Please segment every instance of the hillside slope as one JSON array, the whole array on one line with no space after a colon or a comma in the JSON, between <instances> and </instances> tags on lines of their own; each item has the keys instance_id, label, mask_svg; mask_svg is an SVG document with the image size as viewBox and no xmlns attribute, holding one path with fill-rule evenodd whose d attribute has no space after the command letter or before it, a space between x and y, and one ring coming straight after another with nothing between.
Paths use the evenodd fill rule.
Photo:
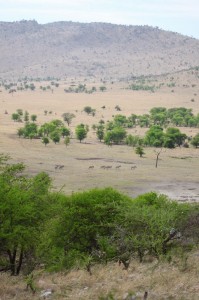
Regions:
<instances>
[{"instance_id":1,"label":"hillside slope","mask_svg":"<svg viewBox=\"0 0 199 300\"><path fill-rule=\"evenodd\" d=\"M58 22L41 25L34 21L22 21L18 22L0 22L0 77L22 77L26 76L39 77L55 76L58 77L79 77L118 78L143 75L168 73L188 68L199 65L199 40L178 34L147 26L133 26L115 25L103 23L90 23L86 24L70 22Z\"/></svg>"}]
</instances>

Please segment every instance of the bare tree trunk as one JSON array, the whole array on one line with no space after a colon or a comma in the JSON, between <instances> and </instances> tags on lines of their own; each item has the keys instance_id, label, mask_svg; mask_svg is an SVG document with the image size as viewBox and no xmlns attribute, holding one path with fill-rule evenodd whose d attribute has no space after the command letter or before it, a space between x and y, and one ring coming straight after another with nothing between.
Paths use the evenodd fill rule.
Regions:
<instances>
[{"instance_id":1,"label":"bare tree trunk","mask_svg":"<svg viewBox=\"0 0 199 300\"><path fill-rule=\"evenodd\" d=\"M9 257L10 264L11 276L14 276L15 275L16 265L16 258L17 250L16 247L13 251L13 255L10 250L7 250L7 253Z\"/></svg>"},{"instance_id":2,"label":"bare tree trunk","mask_svg":"<svg viewBox=\"0 0 199 300\"><path fill-rule=\"evenodd\" d=\"M23 260L23 248L20 253L18 266L16 271L16 275L19 275L21 268Z\"/></svg>"}]
</instances>

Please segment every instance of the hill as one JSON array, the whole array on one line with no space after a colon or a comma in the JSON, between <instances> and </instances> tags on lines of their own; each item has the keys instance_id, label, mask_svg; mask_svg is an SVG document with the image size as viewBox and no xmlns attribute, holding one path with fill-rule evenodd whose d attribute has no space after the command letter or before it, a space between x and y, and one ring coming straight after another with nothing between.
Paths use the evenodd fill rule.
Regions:
<instances>
[{"instance_id":1,"label":"hill","mask_svg":"<svg viewBox=\"0 0 199 300\"><path fill-rule=\"evenodd\" d=\"M34 21L23 21L17 22L0 22L0 77L5 78L30 76L28 77L41 77L94 77L106 79L116 79L127 77L153 74L156 75L174 72L199 65L199 40L190 37L148 26L134 26L116 25L104 23L92 23L58 22L41 25Z\"/></svg>"}]
</instances>

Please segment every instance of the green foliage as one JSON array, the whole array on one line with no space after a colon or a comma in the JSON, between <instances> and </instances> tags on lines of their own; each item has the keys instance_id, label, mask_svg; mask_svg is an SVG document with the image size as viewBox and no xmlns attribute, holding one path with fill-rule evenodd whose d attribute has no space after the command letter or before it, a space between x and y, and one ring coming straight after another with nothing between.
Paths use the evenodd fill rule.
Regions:
<instances>
[{"instance_id":1,"label":"green foliage","mask_svg":"<svg viewBox=\"0 0 199 300\"><path fill-rule=\"evenodd\" d=\"M100 140L100 143L104 138L104 126L102 125L98 125L100 126L97 126L96 134L98 139Z\"/></svg>"},{"instance_id":2,"label":"green foliage","mask_svg":"<svg viewBox=\"0 0 199 300\"><path fill-rule=\"evenodd\" d=\"M85 106L83 110L85 112L89 115L90 114L92 114L94 117L95 113L96 110L89 106Z\"/></svg>"},{"instance_id":3,"label":"green foliage","mask_svg":"<svg viewBox=\"0 0 199 300\"><path fill-rule=\"evenodd\" d=\"M152 125L149 130L146 132L145 137L145 141L146 145L158 147L161 147L163 145L164 139L164 135L163 128L158 125Z\"/></svg>"},{"instance_id":4,"label":"green foliage","mask_svg":"<svg viewBox=\"0 0 199 300\"><path fill-rule=\"evenodd\" d=\"M28 253L33 252L40 234L40 231L46 219L49 215L49 204L46 197L51 181L48 175L43 172L32 178L28 178L22 174L24 168L24 164L15 164L13 165L5 165L2 170L0 176L0 183L1 187L0 192L0 217L1 221L0 226L0 255L7 255L7 267L11 272L12 275L18 275L20 271L25 256L28 256Z\"/></svg>"},{"instance_id":5,"label":"green foliage","mask_svg":"<svg viewBox=\"0 0 199 300\"><path fill-rule=\"evenodd\" d=\"M151 122L150 121L150 115L146 114L142 115L137 117L138 121L137 121L139 126L142 127L146 127L146 128L150 126Z\"/></svg>"},{"instance_id":6,"label":"green foliage","mask_svg":"<svg viewBox=\"0 0 199 300\"><path fill-rule=\"evenodd\" d=\"M128 122L127 118L126 117L126 116L119 114L120 115L115 115L114 120L115 125L116 127L119 126L120 127L121 126L126 127L126 125Z\"/></svg>"},{"instance_id":7,"label":"green foliage","mask_svg":"<svg viewBox=\"0 0 199 300\"><path fill-rule=\"evenodd\" d=\"M37 119L37 115L34 114L30 116L32 122L35 122Z\"/></svg>"},{"instance_id":8,"label":"green foliage","mask_svg":"<svg viewBox=\"0 0 199 300\"><path fill-rule=\"evenodd\" d=\"M48 123L45 123L39 127L34 122L32 123L27 122L23 128L18 129L18 135L19 137L23 136L25 138L31 138L29 139L36 138L42 138L42 141L46 146L49 141L48 136L52 139L54 143L58 143L60 141L61 135L64 139L64 137L70 136L70 130L64 126L64 124L61 120L55 119Z\"/></svg>"},{"instance_id":9,"label":"green foliage","mask_svg":"<svg viewBox=\"0 0 199 300\"><path fill-rule=\"evenodd\" d=\"M195 147L197 147L195 148L199 147L199 133L195 135L191 140L191 144Z\"/></svg>"},{"instance_id":10,"label":"green foliage","mask_svg":"<svg viewBox=\"0 0 199 300\"><path fill-rule=\"evenodd\" d=\"M70 144L70 137L68 136L66 136L64 140L64 143L66 147Z\"/></svg>"},{"instance_id":11,"label":"green foliage","mask_svg":"<svg viewBox=\"0 0 199 300\"><path fill-rule=\"evenodd\" d=\"M116 126L118 127L113 127L113 129L111 130L107 130L104 136L104 142L109 145L112 144L118 144L120 143L125 139L126 135L126 130L122 127Z\"/></svg>"},{"instance_id":12,"label":"green foliage","mask_svg":"<svg viewBox=\"0 0 199 300\"><path fill-rule=\"evenodd\" d=\"M75 133L77 138L80 142L81 143L83 139L85 139L87 136L88 128L87 126L83 124L78 124L80 125L77 125L75 129Z\"/></svg>"},{"instance_id":13,"label":"green foliage","mask_svg":"<svg viewBox=\"0 0 199 300\"><path fill-rule=\"evenodd\" d=\"M16 113L13 113L12 116L12 120L19 122L23 121L21 119L21 118L20 114Z\"/></svg>"},{"instance_id":14,"label":"green foliage","mask_svg":"<svg viewBox=\"0 0 199 300\"><path fill-rule=\"evenodd\" d=\"M166 196L161 195L151 192L152 193L145 194L138 197L134 200L126 215L125 223L126 229L128 233L129 239L134 246L134 250L137 251L138 255L141 261L147 251L151 254L155 256L159 256L166 253L172 245L175 246L175 239L173 240L174 236L176 238L177 234L181 228L182 225L188 217L193 209L190 205L184 204L180 204L177 202L168 200ZM172 236L172 231L174 235Z\"/></svg>"},{"instance_id":15,"label":"green foliage","mask_svg":"<svg viewBox=\"0 0 199 300\"><path fill-rule=\"evenodd\" d=\"M54 131L50 133L50 137L55 144L59 143L60 141L60 132L58 130L54 130Z\"/></svg>"},{"instance_id":16,"label":"green foliage","mask_svg":"<svg viewBox=\"0 0 199 300\"><path fill-rule=\"evenodd\" d=\"M137 146L135 150L135 153L139 155L141 158L145 153L143 147L139 146Z\"/></svg>"},{"instance_id":17,"label":"green foliage","mask_svg":"<svg viewBox=\"0 0 199 300\"><path fill-rule=\"evenodd\" d=\"M24 117L24 121L27 122L29 121L29 113L26 111L25 110Z\"/></svg>"},{"instance_id":18,"label":"green foliage","mask_svg":"<svg viewBox=\"0 0 199 300\"><path fill-rule=\"evenodd\" d=\"M152 86L140 84L131 84L128 88L128 89L133 90L139 91L140 90L145 91L149 91L154 92L156 87L154 85Z\"/></svg>"},{"instance_id":19,"label":"green foliage","mask_svg":"<svg viewBox=\"0 0 199 300\"><path fill-rule=\"evenodd\" d=\"M26 123L24 127L19 129L18 132L18 136L20 133L20 136L23 136L24 138L28 138L35 137L35 139L38 135L38 128L37 124L33 123Z\"/></svg>"},{"instance_id":20,"label":"green foliage","mask_svg":"<svg viewBox=\"0 0 199 300\"><path fill-rule=\"evenodd\" d=\"M164 146L170 148L174 148L176 146L181 146L184 142L187 137L186 134L182 134L178 128L173 128L169 127L171 128L167 128L164 139L165 139L164 143ZM169 146L167 142L165 142L165 141L169 141L169 139L172 144L172 146Z\"/></svg>"},{"instance_id":21,"label":"green foliage","mask_svg":"<svg viewBox=\"0 0 199 300\"><path fill-rule=\"evenodd\" d=\"M100 86L99 89L102 93L103 92L107 90L108 89L104 86Z\"/></svg>"},{"instance_id":22,"label":"green foliage","mask_svg":"<svg viewBox=\"0 0 199 300\"><path fill-rule=\"evenodd\" d=\"M49 141L50 142L48 137L43 137L42 139L42 143L46 146L48 143L49 145Z\"/></svg>"},{"instance_id":23,"label":"green foliage","mask_svg":"<svg viewBox=\"0 0 199 300\"><path fill-rule=\"evenodd\" d=\"M101 245L100 240L104 237L110 237L114 230L116 222L120 222L121 220L123 208L127 206L130 201L129 198L117 192L110 188L107 188L103 190L97 190L97 189L86 192L75 194L70 197L66 197L62 198L62 204L63 206L58 218L54 218L53 225L47 226L47 232L53 228L53 232L47 233L43 233L49 237L47 239L50 244L44 245L43 253L45 253L46 246L49 250L46 257L47 263L52 265L54 260L57 263L61 256L61 262L66 268L70 267L69 256L72 264L81 258L87 256L92 256L94 260L100 260L96 253L101 253L100 249ZM53 259L54 255L56 256L55 260Z\"/></svg>"},{"instance_id":24,"label":"green foliage","mask_svg":"<svg viewBox=\"0 0 199 300\"><path fill-rule=\"evenodd\" d=\"M141 262L144 256L148 254L158 258L169 255L177 251L186 257L186 252L199 244L198 232L199 212L199 204L182 204L178 202L169 200L166 196L151 192L132 199L110 188L102 189L95 189L87 192L77 193L67 196L60 193L50 193L51 180L47 174L42 172L33 177L24 176L24 164L8 164L8 157L0 154L0 259L5 270L9 269L13 275L18 275L23 265L28 266L30 257L35 263L42 263L50 270L56 270L76 268L86 268L91 275L91 268L94 263L102 263L119 260L127 269L132 258L138 258Z\"/></svg>"},{"instance_id":25,"label":"green foliage","mask_svg":"<svg viewBox=\"0 0 199 300\"><path fill-rule=\"evenodd\" d=\"M136 135L137 136L134 136L130 134L126 137L126 141L125 141L128 146L132 146L134 147L143 145L143 139Z\"/></svg>"}]
</instances>

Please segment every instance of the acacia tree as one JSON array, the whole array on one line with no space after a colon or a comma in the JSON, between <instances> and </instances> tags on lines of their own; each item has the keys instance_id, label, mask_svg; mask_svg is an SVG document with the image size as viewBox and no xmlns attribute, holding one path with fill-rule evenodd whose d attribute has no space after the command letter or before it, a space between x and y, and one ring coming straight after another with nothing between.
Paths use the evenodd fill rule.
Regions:
<instances>
[{"instance_id":1,"label":"acacia tree","mask_svg":"<svg viewBox=\"0 0 199 300\"><path fill-rule=\"evenodd\" d=\"M73 118L75 118L75 115L72 113L63 113L62 116L64 121L67 122L68 126L71 124Z\"/></svg>"},{"instance_id":2,"label":"acacia tree","mask_svg":"<svg viewBox=\"0 0 199 300\"><path fill-rule=\"evenodd\" d=\"M11 275L18 275L20 272L24 258L28 256L28 253L33 252L35 247L35 244L37 240L44 222L47 218L49 212L48 208L49 206L47 194L49 189L51 180L46 173L41 173L32 178L29 178L23 175L24 165L22 164L15 164L13 165L1 165L0 182L1 189L0 190L0 210L1 214L0 231L0 254L3 259L3 270L11 270Z\"/></svg>"},{"instance_id":3,"label":"acacia tree","mask_svg":"<svg viewBox=\"0 0 199 300\"><path fill-rule=\"evenodd\" d=\"M154 151L156 155L156 162L155 167L157 168L160 154L162 153L163 149L162 147L161 149L157 150Z\"/></svg>"}]
</instances>

